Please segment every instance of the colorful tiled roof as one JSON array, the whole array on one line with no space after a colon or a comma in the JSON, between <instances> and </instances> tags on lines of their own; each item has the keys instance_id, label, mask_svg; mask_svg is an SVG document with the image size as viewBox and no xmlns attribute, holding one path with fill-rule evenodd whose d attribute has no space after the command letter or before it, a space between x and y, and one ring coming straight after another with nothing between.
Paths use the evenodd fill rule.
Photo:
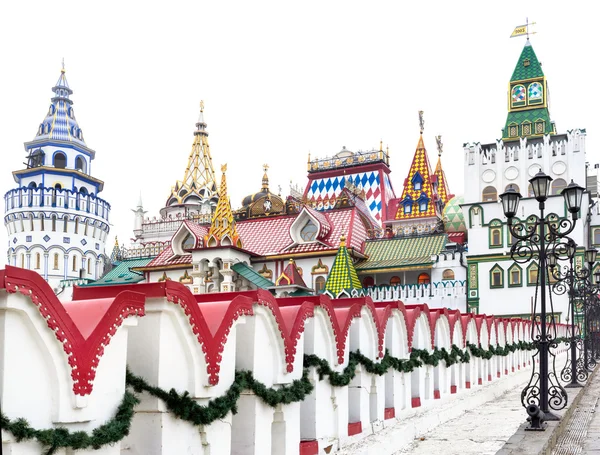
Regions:
<instances>
[{"instance_id":1,"label":"colorful tiled roof","mask_svg":"<svg viewBox=\"0 0 600 455\"><path fill-rule=\"evenodd\" d=\"M288 264L276 281L276 285L278 286L297 285L295 286L307 287L301 275L300 274L295 262L293 259L290 259Z\"/></svg>"},{"instance_id":2,"label":"colorful tiled roof","mask_svg":"<svg viewBox=\"0 0 600 455\"><path fill-rule=\"evenodd\" d=\"M446 205L443 213L444 229L446 233L467 232L464 216L460 205L464 203L464 199L463 196L458 196L451 199Z\"/></svg>"},{"instance_id":3,"label":"colorful tiled roof","mask_svg":"<svg viewBox=\"0 0 600 455\"><path fill-rule=\"evenodd\" d=\"M502 131L503 139L509 139L509 125L514 124L518 125L520 128L524 121L530 122L532 134L535 134L535 122L541 119L544 123L544 134L556 134L554 122L553 124L551 120L548 108L537 108L518 111L513 111L508 113L505 127ZM521 128L519 131L519 136L523 136Z\"/></svg>"},{"instance_id":4,"label":"colorful tiled roof","mask_svg":"<svg viewBox=\"0 0 600 455\"><path fill-rule=\"evenodd\" d=\"M208 234L209 230L206 226L199 225L199 224L189 220L186 220L183 222L195 238L197 247L204 247L204 237Z\"/></svg>"},{"instance_id":5,"label":"colorful tiled roof","mask_svg":"<svg viewBox=\"0 0 600 455\"><path fill-rule=\"evenodd\" d=\"M179 256L175 256L171 246L169 245L155 258L144 267L147 268L163 267L176 266L181 266L181 268L185 268L185 266L191 266L192 260L192 254L187 254Z\"/></svg>"},{"instance_id":6,"label":"colorful tiled roof","mask_svg":"<svg viewBox=\"0 0 600 455\"><path fill-rule=\"evenodd\" d=\"M436 174L438 184L437 191L439 198L442 202L444 206L453 195L450 192L447 182L444 170L443 171L441 160L441 156L438 156L438 160L435 171L435 176Z\"/></svg>"},{"instance_id":7,"label":"colorful tiled roof","mask_svg":"<svg viewBox=\"0 0 600 455\"><path fill-rule=\"evenodd\" d=\"M266 289L274 286L275 284L271 281L267 279L262 276L249 266L245 264L240 262L232 265L232 269L237 273L261 289Z\"/></svg>"},{"instance_id":8,"label":"colorful tiled roof","mask_svg":"<svg viewBox=\"0 0 600 455\"><path fill-rule=\"evenodd\" d=\"M167 205L172 205L175 203L184 203L189 196L203 200L209 199L217 196L217 190L216 179L211 157L206 128L207 124L205 123L203 113L204 105L202 101L200 104L200 113L194 134L194 139L183 180L177 181L170 194Z\"/></svg>"},{"instance_id":9,"label":"colorful tiled roof","mask_svg":"<svg viewBox=\"0 0 600 455\"><path fill-rule=\"evenodd\" d=\"M369 258L356 266L357 271L367 271L392 268L397 269L408 269L415 268L419 266L430 266L433 262L432 256L439 254L443 249L447 241L447 236L443 234L438 235L430 235L417 237L370 240L365 243L365 253Z\"/></svg>"},{"instance_id":10,"label":"colorful tiled roof","mask_svg":"<svg viewBox=\"0 0 600 455\"><path fill-rule=\"evenodd\" d=\"M424 144L422 135L421 133L418 143L408 175L405 181L402 195L398 201L398 206L395 218L397 220L415 219L429 217L439 216L436 201L438 196L433 187L432 181L434 180L427 154ZM419 211L419 198L428 198L427 210L423 211ZM412 209L410 213L406 213L404 208L407 201L412 201ZM421 190L415 190L415 183L416 178L421 181Z\"/></svg>"},{"instance_id":11,"label":"colorful tiled roof","mask_svg":"<svg viewBox=\"0 0 600 455\"><path fill-rule=\"evenodd\" d=\"M529 40L527 40L518 61L511 78L511 82L534 78L543 77L544 75L540 64Z\"/></svg>"},{"instance_id":12,"label":"colorful tiled roof","mask_svg":"<svg viewBox=\"0 0 600 455\"><path fill-rule=\"evenodd\" d=\"M64 67L56 84L51 90L56 94L51 100L51 104L45 118L40 125L34 141L45 139L51 139L70 142L85 146L82 131L78 124L74 114L73 103L69 97L73 92L70 88L66 79Z\"/></svg>"},{"instance_id":13,"label":"colorful tiled roof","mask_svg":"<svg viewBox=\"0 0 600 455\"><path fill-rule=\"evenodd\" d=\"M130 270L135 267L143 267L149 264L154 258L141 258L139 259L127 259L118 263L106 274L100 279L86 285L87 286L118 285L116 284L130 284L144 281L144 274Z\"/></svg>"},{"instance_id":14,"label":"colorful tiled roof","mask_svg":"<svg viewBox=\"0 0 600 455\"><path fill-rule=\"evenodd\" d=\"M323 213L331 227L331 231L320 242L303 243L286 249L292 242L290 235L290 228L297 215L280 216L271 218L264 218L245 220L237 223L237 229L246 250L258 256L266 256L286 253L290 254L321 251L328 251L337 250L340 237L344 232L348 233L348 246L362 252L362 244L367 237L366 230L360 217L356 216L357 208L348 208L328 211Z\"/></svg>"},{"instance_id":15,"label":"colorful tiled roof","mask_svg":"<svg viewBox=\"0 0 600 455\"><path fill-rule=\"evenodd\" d=\"M236 226L236 222L233 216L230 202L227 191L226 172L227 167L225 165L221 167L222 175L221 185L219 189L219 200L213 216L210 228L205 237L205 246L209 247L214 246L223 246L232 245L242 249L242 242L238 234Z\"/></svg>"},{"instance_id":16,"label":"colorful tiled roof","mask_svg":"<svg viewBox=\"0 0 600 455\"><path fill-rule=\"evenodd\" d=\"M334 297L336 297L344 290L349 291L355 289L362 289L362 286L351 258L346 247L346 239L343 235L340 240L340 246L332 267L325 284L325 292Z\"/></svg>"}]
</instances>

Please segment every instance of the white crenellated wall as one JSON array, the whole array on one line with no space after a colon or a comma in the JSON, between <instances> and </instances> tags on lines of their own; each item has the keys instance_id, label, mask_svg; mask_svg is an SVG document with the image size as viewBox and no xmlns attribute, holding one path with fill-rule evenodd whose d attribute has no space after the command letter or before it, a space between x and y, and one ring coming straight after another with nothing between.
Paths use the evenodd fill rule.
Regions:
<instances>
[{"instance_id":1,"label":"white crenellated wall","mask_svg":"<svg viewBox=\"0 0 600 455\"><path fill-rule=\"evenodd\" d=\"M167 391L173 388L180 394L186 392L201 407L224 395L234 382L236 371L248 371L267 387L282 388L303 377L304 354L323 358L335 372L342 373L357 350L373 362L380 362L386 350L397 359L408 359L417 348L431 354L437 349L465 348L465 341L485 347L529 339L531 323L523 320L506 320L392 301L375 303L367 297L332 300L324 295L276 299L266 291L255 291L193 295L188 288L177 282L74 288L72 302L59 302L45 282L34 272L8 267L0 276L4 289L0 290L0 397L8 419L25 418L35 427L90 431L112 418L125 390L125 367L151 385ZM513 374L512 365L518 362L518 368L529 366L531 354L517 351L511 356L483 360L472 356L468 364L445 365L443 360L436 366L424 364L408 374L392 370L378 377L359 364L349 385L333 387L326 376L321 381L315 367L305 370L314 390L302 401L270 407L250 390L242 390L235 415L230 414L207 425L196 426L175 416L161 400L146 393L137 393L139 400L128 436L116 444L103 447L100 452L84 450L77 453L151 455L188 454L327 454L414 415L422 408L436 406L453 394L471 393L467 390ZM73 383L71 373L91 371L78 356L75 371L69 364L65 347L96 342L114 331L108 343L92 357L98 360L94 381ZM42 447L34 442L17 443L10 433L2 431L2 447L14 454L40 454ZM90 350L76 348L81 357ZM559 325L559 337L565 330Z\"/></svg>"}]
</instances>

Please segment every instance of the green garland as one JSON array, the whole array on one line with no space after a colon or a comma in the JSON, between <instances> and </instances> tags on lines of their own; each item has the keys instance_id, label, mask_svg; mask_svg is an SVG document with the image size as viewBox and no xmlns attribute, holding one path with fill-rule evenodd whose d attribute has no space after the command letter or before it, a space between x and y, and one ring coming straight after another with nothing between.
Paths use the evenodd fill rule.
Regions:
<instances>
[{"instance_id":1,"label":"green garland","mask_svg":"<svg viewBox=\"0 0 600 455\"><path fill-rule=\"evenodd\" d=\"M134 412L134 406L140 402L135 395L126 391L114 417L104 424L94 429L91 435L83 431L71 432L67 429L62 427L42 430L33 429L26 420L21 418L11 421L3 414L0 415L0 428L13 434L18 443L23 440L37 440L46 450L45 455L53 455L58 448L86 449L90 448L98 449L107 444L116 443L128 435Z\"/></svg>"},{"instance_id":2,"label":"green garland","mask_svg":"<svg viewBox=\"0 0 600 455\"><path fill-rule=\"evenodd\" d=\"M392 369L399 372L409 373L424 365L438 366L441 360L448 366L460 363L468 363L471 356L489 359L494 355L505 356L518 349L525 350L533 350L534 344L521 341L503 348L491 346L489 351L469 343L464 351L454 344L450 350L434 348L433 352L413 348L408 359L401 359L391 356L387 350L381 361L376 362L363 355L360 351L350 352L348 365L340 372L334 371L326 360L314 355L305 355L303 374L301 378L288 385L275 388L267 386L256 380L250 371L237 371L233 383L223 396L212 399L204 406L198 404L187 391L181 394L174 389L168 391L148 384L143 378L136 376L127 369L126 384L138 393L145 392L163 401L168 410L180 419L195 425L208 425L218 419L224 418L229 412L236 413L238 400L243 390L250 390L265 403L273 408L278 405L302 401L312 392L314 386L308 378L309 368L314 367L321 381L326 375L330 384L335 387L348 386L355 376L358 364L363 366L368 373L382 376ZM0 428L13 434L18 441L35 439L47 449L46 455L52 455L58 448L67 447L74 449L99 448L104 445L117 442L128 435L135 407L140 401L133 393L126 391L114 417L104 424L93 430L91 435L81 431L71 433L68 429L62 428L40 430L32 429L24 418L11 421L4 415L0 414Z\"/></svg>"}]
</instances>

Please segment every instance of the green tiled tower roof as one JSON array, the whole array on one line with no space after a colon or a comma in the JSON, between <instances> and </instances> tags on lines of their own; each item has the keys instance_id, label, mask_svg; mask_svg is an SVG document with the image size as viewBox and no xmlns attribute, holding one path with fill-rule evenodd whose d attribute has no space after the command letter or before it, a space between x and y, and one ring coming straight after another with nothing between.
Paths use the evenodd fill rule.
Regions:
<instances>
[{"instance_id":1,"label":"green tiled tower roof","mask_svg":"<svg viewBox=\"0 0 600 455\"><path fill-rule=\"evenodd\" d=\"M528 39L523 49L511 78L511 82L540 77L544 76L541 66L533 49Z\"/></svg>"},{"instance_id":2,"label":"green tiled tower roof","mask_svg":"<svg viewBox=\"0 0 600 455\"><path fill-rule=\"evenodd\" d=\"M548 94L547 83L539 61L528 39L518 60L510 80L509 89L509 109L505 126L502 131L502 139L507 140L517 140L521 137L540 136L547 134L555 134L555 126L551 120L548 108Z\"/></svg>"},{"instance_id":3,"label":"green tiled tower roof","mask_svg":"<svg viewBox=\"0 0 600 455\"><path fill-rule=\"evenodd\" d=\"M340 246L332 267L325 284L325 292L333 297L337 297L341 291L345 290L349 291L355 289L362 289L362 286L351 258L345 244L345 237L342 237L340 241Z\"/></svg>"}]
</instances>

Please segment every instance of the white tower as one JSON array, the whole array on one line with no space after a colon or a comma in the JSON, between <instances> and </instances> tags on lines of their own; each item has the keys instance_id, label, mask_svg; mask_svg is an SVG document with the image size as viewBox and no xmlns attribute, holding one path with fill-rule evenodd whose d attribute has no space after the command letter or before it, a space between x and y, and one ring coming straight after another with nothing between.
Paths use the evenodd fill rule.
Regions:
<instances>
[{"instance_id":1,"label":"white tower","mask_svg":"<svg viewBox=\"0 0 600 455\"><path fill-rule=\"evenodd\" d=\"M103 188L103 182L91 176L91 162L95 156L95 151L87 147L76 119L70 97L73 93L67 82L64 67L57 82L52 89L54 93L48 111L33 140L24 144L27 155L27 168L12 172L18 187L5 194L5 223L8 233L8 264L37 271L53 286L59 285L60 280L80 278L94 280L103 275L106 257L104 251L105 243L109 230L109 204L97 195Z\"/></svg>"}]
</instances>

